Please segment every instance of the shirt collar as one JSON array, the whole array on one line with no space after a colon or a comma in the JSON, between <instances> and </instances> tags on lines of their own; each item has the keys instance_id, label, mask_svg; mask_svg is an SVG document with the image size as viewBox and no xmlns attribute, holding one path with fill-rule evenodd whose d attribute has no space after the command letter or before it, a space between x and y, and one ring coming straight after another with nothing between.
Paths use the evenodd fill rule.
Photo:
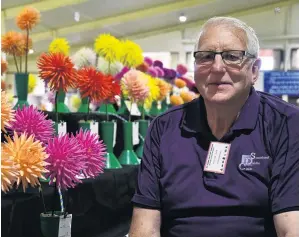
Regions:
<instances>
[{"instance_id":1,"label":"shirt collar","mask_svg":"<svg viewBox=\"0 0 299 237\"><path fill-rule=\"evenodd\" d=\"M198 99L193 100L190 104L186 106L184 111L181 123L181 127L188 132L198 133L203 133L205 134L210 133L210 129L208 125L205 106L203 98L199 97ZM232 127L232 130L254 129L256 125L259 111L259 106L260 98L254 88L252 87L248 98L241 110L238 118Z\"/></svg>"}]
</instances>

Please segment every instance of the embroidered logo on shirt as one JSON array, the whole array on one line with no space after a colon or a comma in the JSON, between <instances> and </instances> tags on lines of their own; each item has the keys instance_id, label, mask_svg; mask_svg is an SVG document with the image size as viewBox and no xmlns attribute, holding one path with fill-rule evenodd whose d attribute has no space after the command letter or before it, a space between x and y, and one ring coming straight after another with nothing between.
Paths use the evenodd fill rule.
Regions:
<instances>
[{"instance_id":1,"label":"embroidered logo on shirt","mask_svg":"<svg viewBox=\"0 0 299 237\"><path fill-rule=\"evenodd\" d=\"M253 152L249 155L242 155L242 159L240 164L239 165L239 169L242 170L252 170L253 168L253 166L260 165L260 160L265 160L269 159L269 156L261 156L257 157L256 155L257 154Z\"/></svg>"}]
</instances>

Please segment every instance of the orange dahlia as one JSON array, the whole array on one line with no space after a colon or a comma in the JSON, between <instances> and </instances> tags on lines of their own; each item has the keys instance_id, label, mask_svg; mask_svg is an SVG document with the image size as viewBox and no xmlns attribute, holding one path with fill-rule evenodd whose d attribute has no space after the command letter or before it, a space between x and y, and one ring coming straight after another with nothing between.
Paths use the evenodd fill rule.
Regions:
<instances>
[{"instance_id":1,"label":"orange dahlia","mask_svg":"<svg viewBox=\"0 0 299 237\"><path fill-rule=\"evenodd\" d=\"M161 79L155 79L157 80L157 84L160 90L160 93L158 99L160 101L164 100L168 94L169 94L171 89L171 85L165 81Z\"/></svg>"},{"instance_id":2,"label":"orange dahlia","mask_svg":"<svg viewBox=\"0 0 299 237\"><path fill-rule=\"evenodd\" d=\"M87 67L80 69L78 72L77 82L77 86L79 89L81 93L82 97L89 97L92 101L97 102L101 102L105 100L110 99L113 88L114 78L110 75L105 75L99 71L98 71L93 67Z\"/></svg>"},{"instance_id":3,"label":"orange dahlia","mask_svg":"<svg viewBox=\"0 0 299 237\"><path fill-rule=\"evenodd\" d=\"M35 25L39 23L40 19L40 12L36 9L32 7L26 7L28 8L24 8L19 14L16 19L16 23L18 27L22 30L32 30L32 29Z\"/></svg>"},{"instance_id":4,"label":"orange dahlia","mask_svg":"<svg viewBox=\"0 0 299 237\"><path fill-rule=\"evenodd\" d=\"M25 55L27 50L26 51L27 44L26 46L27 42L27 38L26 34L21 34L20 32L20 38L19 47L17 51L16 52L16 56L21 56ZM32 39L30 38L28 38L28 51L31 47L32 49Z\"/></svg>"},{"instance_id":5,"label":"orange dahlia","mask_svg":"<svg viewBox=\"0 0 299 237\"><path fill-rule=\"evenodd\" d=\"M3 146L1 146L1 190L6 193L7 192L11 189L13 185L16 181L19 174L17 169L18 167L14 162L13 158L10 155L10 154L4 151Z\"/></svg>"},{"instance_id":6,"label":"orange dahlia","mask_svg":"<svg viewBox=\"0 0 299 237\"><path fill-rule=\"evenodd\" d=\"M177 80L176 78L174 82L175 84L178 88L182 88L186 86L186 82L181 79L177 78Z\"/></svg>"},{"instance_id":7,"label":"orange dahlia","mask_svg":"<svg viewBox=\"0 0 299 237\"><path fill-rule=\"evenodd\" d=\"M171 94L170 99L171 104L175 106L180 105L184 103L183 99L178 95L172 95Z\"/></svg>"},{"instance_id":8,"label":"orange dahlia","mask_svg":"<svg viewBox=\"0 0 299 237\"><path fill-rule=\"evenodd\" d=\"M24 133L19 136L15 131L14 134L13 139L7 136L7 142L3 144L3 151L7 156L12 158L17 168L19 174L17 178L17 187L22 183L24 193L29 184L33 187L40 185L39 178L44 178L42 174L48 172L45 166L49 165L46 161L48 155L45 151L46 147L44 147L40 141L35 141L33 135L29 136Z\"/></svg>"},{"instance_id":9,"label":"orange dahlia","mask_svg":"<svg viewBox=\"0 0 299 237\"><path fill-rule=\"evenodd\" d=\"M14 112L11 105L8 101L6 94L4 91L1 91L1 131L2 129L5 133L6 132L5 127L10 127L10 121L11 123L14 117Z\"/></svg>"},{"instance_id":10,"label":"orange dahlia","mask_svg":"<svg viewBox=\"0 0 299 237\"><path fill-rule=\"evenodd\" d=\"M6 72L8 67L8 63L2 58L1 59L1 75L2 75Z\"/></svg>"},{"instance_id":11,"label":"orange dahlia","mask_svg":"<svg viewBox=\"0 0 299 237\"><path fill-rule=\"evenodd\" d=\"M22 47L21 40L21 34L17 32L11 31L8 32L2 36L1 41L1 47L3 52L8 54L13 55L20 51L21 51Z\"/></svg>"},{"instance_id":12,"label":"orange dahlia","mask_svg":"<svg viewBox=\"0 0 299 237\"><path fill-rule=\"evenodd\" d=\"M180 94L180 96L183 100L185 103L189 102L196 98L196 97L195 93L188 91L182 91Z\"/></svg>"},{"instance_id":13,"label":"orange dahlia","mask_svg":"<svg viewBox=\"0 0 299 237\"><path fill-rule=\"evenodd\" d=\"M40 78L41 78L47 82L51 90L56 90L63 89L64 92L66 92L68 87L74 88L76 85L76 78L77 74L75 68L74 70L74 65L69 57L61 53L45 53L40 56L37 63L37 66L39 70L39 74Z\"/></svg>"},{"instance_id":14,"label":"orange dahlia","mask_svg":"<svg viewBox=\"0 0 299 237\"><path fill-rule=\"evenodd\" d=\"M5 81L1 79L1 90L4 91L5 91L6 87L6 85Z\"/></svg>"}]
</instances>

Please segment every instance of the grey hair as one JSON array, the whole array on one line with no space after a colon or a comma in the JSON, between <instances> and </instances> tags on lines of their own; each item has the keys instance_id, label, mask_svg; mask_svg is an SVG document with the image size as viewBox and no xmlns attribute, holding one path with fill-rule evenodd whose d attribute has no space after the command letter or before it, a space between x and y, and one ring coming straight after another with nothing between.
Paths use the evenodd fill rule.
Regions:
<instances>
[{"instance_id":1,"label":"grey hair","mask_svg":"<svg viewBox=\"0 0 299 237\"><path fill-rule=\"evenodd\" d=\"M198 48L200 39L204 32L211 26L219 25L223 25L233 27L233 28L242 30L246 35L247 38L245 43L246 43L247 52L257 57L259 52L259 41L257 36L255 32L252 27L249 26L244 22L238 19L230 17L213 17L206 21L202 27L197 38L197 42L195 46L195 50L199 49Z\"/></svg>"}]
</instances>

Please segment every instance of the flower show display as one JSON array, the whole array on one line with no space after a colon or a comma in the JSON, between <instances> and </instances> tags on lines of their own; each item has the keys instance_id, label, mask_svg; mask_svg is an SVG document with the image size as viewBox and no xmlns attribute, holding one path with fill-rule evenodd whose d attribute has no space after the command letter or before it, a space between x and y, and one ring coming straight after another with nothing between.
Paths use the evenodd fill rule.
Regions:
<instances>
[{"instance_id":1,"label":"flower show display","mask_svg":"<svg viewBox=\"0 0 299 237\"><path fill-rule=\"evenodd\" d=\"M63 135L55 135L54 124L51 120L47 120L47 116L32 106L19 108L15 112L8 106L5 96L5 92L2 92L1 108L2 106L1 120L3 120L2 129L5 133L5 126L10 132L5 134L6 142L2 143L1 156L1 171L2 191L7 192L15 190L21 185L24 193L29 186L39 188L42 195L40 179L49 179L49 184L55 187L53 196L54 198L57 191L63 201L62 191L74 187L83 181L78 178L82 175L86 178L94 178L104 171L106 147L96 134L86 131L81 130L74 135L67 134ZM44 236L54 236L53 233L58 231L58 226L52 226L53 220L60 216L67 215L64 211L65 208L61 202L61 209L58 213L53 204L50 212L44 211L41 216L42 229Z\"/></svg>"},{"instance_id":2,"label":"flower show display","mask_svg":"<svg viewBox=\"0 0 299 237\"><path fill-rule=\"evenodd\" d=\"M72 216L68 211L65 201L70 189L75 192L82 185L103 175L104 170L110 169L108 173L115 169L119 172L139 165L143 155L144 142L151 119L166 111L170 106L178 105L189 102L198 96L192 89L195 84L185 77L188 68L179 64L175 70L164 67L162 62L158 60L154 61L150 58L144 57L141 47L136 43L126 39L119 39L109 34L101 34L96 37L93 48L83 47L70 56L70 43L64 38L55 38L49 45L48 49L37 58L38 77L45 83L47 91L45 97L54 105L53 111L45 112L45 107L38 108L29 104L27 100L28 94L33 92L37 84L37 76L28 71L28 52L32 45L29 33L40 20L40 14L35 8L26 8L17 16L17 26L26 33L8 32L2 36L2 51L12 56L16 67L15 82L16 92L18 100L15 106L12 106L5 91L5 84L1 85L1 129L4 136L1 151L1 188L4 195L18 192L20 193L35 190L40 194L40 201L43 207L43 211L40 215L41 230L44 237L52 237L62 235L59 225L67 226L65 230L71 232ZM65 132L58 132L64 116L73 117L76 124L75 129L71 131L64 124ZM44 201L44 186L52 188L53 192L49 202ZM123 139L119 139L118 143L123 143L119 149L115 149L116 133L118 126ZM2 74L7 70L7 64L2 58L1 62ZM59 196L60 209L54 206ZM136 135L139 139L139 144L135 142ZM11 203L16 204L15 196ZM66 96L70 102L66 105Z\"/></svg>"},{"instance_id":3,"label":"flower show display","mask_svg":"<svg viewBox=\"0 0 299 237\"><path fill-rule=\"evenodd\" d=\"M40 15L39 11L34 8L28 7L21 11L16 18L16 23L19 29L26 32L22 33L13 31L8 32L2 36L1 43L2 51L8 55L12 55L16 66L15 81L16 91L18 100L14 108L28 106L27 96L28 98L28 53L30 48L32 48L32 41L29 36L30 31L39 23L40 19ZM23 70L23 57L25 57L25 64Z\"/></svg>"}]
</instances>

